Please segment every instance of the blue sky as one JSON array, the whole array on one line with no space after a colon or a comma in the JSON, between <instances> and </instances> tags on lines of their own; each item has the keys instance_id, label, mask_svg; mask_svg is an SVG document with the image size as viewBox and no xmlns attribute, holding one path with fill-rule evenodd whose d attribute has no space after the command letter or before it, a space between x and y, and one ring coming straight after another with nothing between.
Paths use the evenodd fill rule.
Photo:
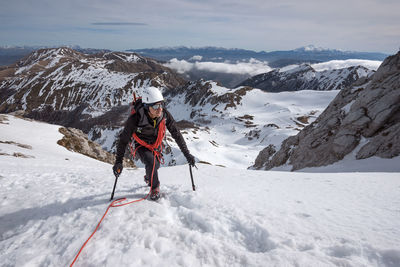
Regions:
<instances>
[{"instance_id":1,"label":"blue sky","mask_svg":"<svg viewBox=\"0 0 400 267\"><path fill-rule=\"evenodd\" d=\"M212 46L249 49L258 51L289 50L311 44L321 47L349 50L383 52L392 54L398 52L400 45L400 1L396 0L304 0L300 1L294 0L205 0L201 1L189 0L70 0L1 0L0 5L0 46L9 45L77 45L88 48L104 48L116 50L170 46Z\"/></svg>"}]
</instances>

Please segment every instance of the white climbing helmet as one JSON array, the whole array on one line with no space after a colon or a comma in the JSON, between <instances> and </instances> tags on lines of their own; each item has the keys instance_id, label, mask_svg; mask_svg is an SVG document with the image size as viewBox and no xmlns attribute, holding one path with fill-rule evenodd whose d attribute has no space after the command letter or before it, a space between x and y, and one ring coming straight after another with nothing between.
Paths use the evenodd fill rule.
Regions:
<instances>
[{"instance_id":1,"label":"white climbing helmet","mask_svg":"<svg viewBox=\"0 0 400 267\"><path fill-rule=\"evenodd\" d=\"M148 104L156 103L162 101L164 101L162 94L158 88L151 86L144 88L142 92L142 99L143 103Z\"/></svg>"}]
</instances>

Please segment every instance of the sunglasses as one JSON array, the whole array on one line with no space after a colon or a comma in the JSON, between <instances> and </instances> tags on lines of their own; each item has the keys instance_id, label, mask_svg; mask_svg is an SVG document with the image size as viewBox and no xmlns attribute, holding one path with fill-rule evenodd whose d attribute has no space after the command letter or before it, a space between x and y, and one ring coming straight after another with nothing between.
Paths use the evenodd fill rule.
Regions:
<instances>
[{"instance_id":1,"label":"sunglasses","mask_svg":"<svg viewBox=\"0 0 400 267\"><path fill-rule=\"evenodd\" d=\"M163 103L159 103L155 104L149 106L151 107L155 110L162 108L163 108Z\"/></svg>"}]
</instances>

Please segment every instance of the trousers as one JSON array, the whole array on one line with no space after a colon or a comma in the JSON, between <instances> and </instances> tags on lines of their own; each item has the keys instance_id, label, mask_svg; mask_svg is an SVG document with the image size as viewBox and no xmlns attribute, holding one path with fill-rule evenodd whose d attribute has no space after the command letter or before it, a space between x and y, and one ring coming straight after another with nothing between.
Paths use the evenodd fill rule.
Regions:
<instances>
[{"instance_id":1,"label":"trousers","mask_svg":"<svg viewBox=\"0 0 400 267\"><path fill-rule=\"evenodd\" d=\"M151 151L144 147L139 147L141 148L138 148L137 152L141 161L145 166L146 176L146 180L147 178L150 182L151 180L152 172L153 174L152 189L154 189L158 187L160 183L159 181L158 174L158 170L160 166L160 163ZM153 164L154 166L154 174L153 171ZM156 161L154 165L154 160Z\"/></svg>"}]
</instances>

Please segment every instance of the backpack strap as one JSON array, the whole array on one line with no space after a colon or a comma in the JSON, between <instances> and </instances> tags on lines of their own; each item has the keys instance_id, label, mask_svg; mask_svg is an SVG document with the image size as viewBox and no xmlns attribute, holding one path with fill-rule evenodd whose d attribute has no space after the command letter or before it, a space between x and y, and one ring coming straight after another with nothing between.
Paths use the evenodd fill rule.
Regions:
<instances>
[{"instance_id":1,"label":"backpack strap","mask_svg":"<svg viewBox=\"0 0 400 267\"><path fill-rule=\"evenodd\" d=\"M133 92L133 95L134 99L132 103L131 104L131 115L135 114L138 109L141 105L143 105L142 99L141 97L137 97L135 92Z\"/></svg>"}]
</instances>

